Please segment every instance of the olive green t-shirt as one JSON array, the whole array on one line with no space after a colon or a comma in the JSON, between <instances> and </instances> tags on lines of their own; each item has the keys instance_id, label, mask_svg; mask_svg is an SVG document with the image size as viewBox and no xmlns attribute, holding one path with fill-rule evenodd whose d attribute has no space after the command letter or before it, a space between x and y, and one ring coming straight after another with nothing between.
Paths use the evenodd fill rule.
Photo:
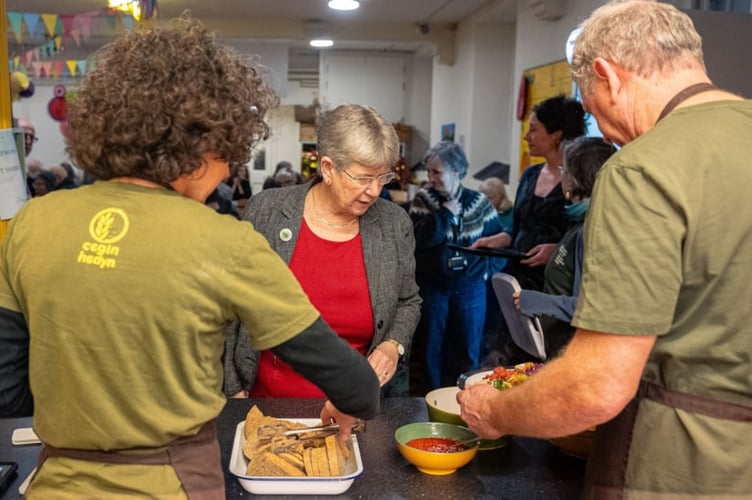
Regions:
<instances>
[{"instance_id":1,"label":"olive green t-shirt","mask_svg":"<svg viewBox=\"0 0 752 500\"><path fill-rule=\"evenodd\" d=\"M615 334L658 336L644 373L645 379L668 388L752 407L752 318L748 310L752 302L752 212L750 152L752 137L752 101L724 101L677 109L644 135L622 148L598 174L585 227L584 271L578 305L572 324L582 329ZM716 499L720 493L752 495L752 428L747 424L699 416L648 401L642 404L637 420L627 472L628 486L635 491L702 493Z\"/></svg>"},{"instance_id":2,"label":"olive green t-shirt","mask_svg":"<svg viewBox=\"0 0 752 500\"><path fill-rule=\"evenodd\" d=\"M218 415L226 401L222 393L224 329L228 321L239 320L247 326L256 349L269 349L293 337L312 324L319 316L283 261L249 223L235 220L174 192L112 182L98 182L91 186L56 192L29 201L15 217L4 242L2 257L8 280L0 280L0 307L24 313L30 332L30 383L35 402L34 429L42 440L57 447L106 450L161 446L181 436L196 434L200 426ZM133 477L148 490L164 476L174 477L171 468L147 467L148 476ZM64 459L50 459L37 479L40 484L55 474L64 481ZM102 464L76 464L97 474L137 476L132 469L126 474L121 466L107 465L104 473Z\"/></svg>"}]
</instances>

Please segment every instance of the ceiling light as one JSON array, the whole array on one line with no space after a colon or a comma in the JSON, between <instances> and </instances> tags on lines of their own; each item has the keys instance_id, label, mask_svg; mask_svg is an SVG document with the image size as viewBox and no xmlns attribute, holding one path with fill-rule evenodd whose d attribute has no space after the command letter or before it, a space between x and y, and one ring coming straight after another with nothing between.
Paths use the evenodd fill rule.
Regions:
<instances>
[{"instance_id":1,"label":"ceiling light","mask_svg":"<svg viewBox=\"0 0 752 500\"><path fill-rule=\"evenodd\" d=\"M359 6L359 2L355 0L330 0L328 3L329 8L336 10L342 10L346 11L353 10L357 9Z\"/></svg>"},{"instance_id":2,"label":"ceiling light","mask_svg":"<svg viewBox=\"0 0 752 500\"><path fill-rule=\"evenodd\" d=\"M318 48L325 48L333 46L333 40L329 39L314 39L309 42L310 46Z\"/></svg>"}]
</instances>

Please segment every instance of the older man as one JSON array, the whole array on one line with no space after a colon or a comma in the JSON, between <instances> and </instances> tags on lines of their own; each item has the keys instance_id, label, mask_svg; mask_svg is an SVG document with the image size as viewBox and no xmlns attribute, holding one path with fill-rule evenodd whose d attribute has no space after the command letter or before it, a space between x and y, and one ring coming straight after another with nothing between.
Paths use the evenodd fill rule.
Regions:
<instances>
[{"instance_id":1,"label":"older man","mask_svg":"<svg viewBox=\"0 0 752 500\"><path fill-rule=\"evenodd\" d=\"M752 497L752 315L748 312L752 294L748 281L752 264L752 202L748 194L752 173L747 159L752 128L752 102L713 87L705 71L700 37L688 17L669 4L635 0L604 5L590 16L576 42L572 69L586 108L594 114L606 139L624 147L605 165L598 178L586 224L585 266L579 303L573 323L579 329L565 353L518 388L501 393L488 386L474 386L459 394L463 420L484 438L510 434L545 437L562 436L600 424L586 476L585 498L732 499Z\"/></svg>"}]
</instances>

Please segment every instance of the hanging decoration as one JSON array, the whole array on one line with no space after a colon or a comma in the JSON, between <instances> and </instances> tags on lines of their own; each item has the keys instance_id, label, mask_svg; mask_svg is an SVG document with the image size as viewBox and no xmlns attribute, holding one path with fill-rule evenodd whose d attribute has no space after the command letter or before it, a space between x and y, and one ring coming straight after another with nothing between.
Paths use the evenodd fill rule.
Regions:
<instances>
[{"instance_id":1,"label":"hanging decoration","mask_svg":"<svg viewBox=\"0 0 752 500\"><path fill-rule=\"evenodd\" d=\"M48 102L48 113L55 121L62 122L66 120L67 116L67 112L66 89L64 85L59 84L54 86L53 91L54 97Z\"/></svg>"},{"instance_id":2,"label":"hanging decoration","mask_svg":"<svg viewBox=\"0 0 752 500\"><path fill-rule=\"evenodd\" d=\"M56 60L64 47L73 44L80 48L82 40L87 41L92 37L111 37L133 28L137 21L134 16L114 9L104 9L99 11L73 15L58 14L6 12L8 36L14 38L19 46L31 48L9 56L9 70L37 78L63 78L84 76L92 67L88 60ZM142 19L151 19L157 16L156 0L138 0Z\"/></svg>"},{"instance_id":3,"label":"hanging decoration","mask_svg":"<svg viewBox=\"0 0 752 500\"><path fill-rule=\"evenodd\" d=\"M29 79L27 75L21 72L15 71L10 74L10 80L11 100L14 101L20 100L20 98L28 98L33 96L35 88L33 82Z\"/></svg>"}]
</instances>

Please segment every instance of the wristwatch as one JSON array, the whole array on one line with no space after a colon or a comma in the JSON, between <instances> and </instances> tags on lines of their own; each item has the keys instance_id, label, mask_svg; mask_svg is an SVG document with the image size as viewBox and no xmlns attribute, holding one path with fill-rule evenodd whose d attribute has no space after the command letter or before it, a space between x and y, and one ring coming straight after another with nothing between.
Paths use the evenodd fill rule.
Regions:
<instances>
[{"instance_id":1,"label":"wristwatch","mask_svg":"<svg viewBox=\"0 0 752 500\"><path fill-rule=\"evenodd\" d=\"M405 350L403 345L397 341L393 339L388 339L385 341L391 343L395 346L400 357L404 355L405 354Z\"/></svg>"}]
</instances>

